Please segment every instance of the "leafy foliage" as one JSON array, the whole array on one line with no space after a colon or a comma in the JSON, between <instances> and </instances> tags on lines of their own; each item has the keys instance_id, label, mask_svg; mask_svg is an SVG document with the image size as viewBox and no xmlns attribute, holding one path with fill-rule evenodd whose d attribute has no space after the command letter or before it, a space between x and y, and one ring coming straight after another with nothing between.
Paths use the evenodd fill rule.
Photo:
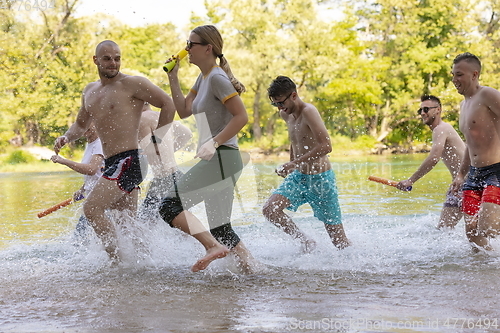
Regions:
<instances>
[{"instance_id":1,"label":"leafy foliage","mask_svg":"<svg viewBox=\"0 0 500 333\"><path fill-rule=\"evenodd\" d=\"M290 76L297 84L302 98L318 107L332 136L345 138L362 146L377 142L392 145L411 145L413 141L425 141L430 133L421 123L415 112L422 94L434 94L442 99L445 111L443 118L457 126L460 97L456 92L449 74L453 58L458 54L467 51L477 54L483 61L482 83L496 88L500 85L499 16L500 6L496 1L460 0L381 0L377 1L257 0L217 0L205 2L207 17L191 17L190 28L202 24L216 24L222 32L225 42L224 53L234 73L248 88L242 97L249 111L250 122L242 133L242 143L270 148L287 146L286 127L268 101L267 88L273 78L280 74ZM168 81L161 67L164 60L182 48L188 32L180 34L171 23L131 27L105 15L76 18L73 11L79 0L57 0L55 9L35 15L21 12L9 6L12 2L0 0L4 8L0 10L0 146L5 146L12 137L21 138L24 144L50 145L75 119L80 103L81 93L86 84L98 79L92 58L96 44L105 39L113 39L120 45L123 53L122 72L129 74L146 76L168 92ZM182 89L188 91L199 72L196 67L183 63ZM342 19L329 19L320 14L328 4L343 10Z\"/></svg>"}]
</instances>

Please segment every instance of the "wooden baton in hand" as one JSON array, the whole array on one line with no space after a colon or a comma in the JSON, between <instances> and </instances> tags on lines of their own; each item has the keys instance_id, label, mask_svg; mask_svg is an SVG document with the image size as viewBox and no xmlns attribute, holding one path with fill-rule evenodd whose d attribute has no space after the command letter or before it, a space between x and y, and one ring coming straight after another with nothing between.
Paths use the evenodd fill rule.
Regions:
<instances>
[{"instance_id":1,"label":"wooden baton in hand","mask_svg":"<svg viewBox=\"0 0 500 333\"><path fill-rule=\"evenodd\" d=\"M380 183L386 185L390 186L397 187L398 182L396 181L391 180L374 176L370 176L369 175L368 180ZM412 190L412 186L408 186L404 191L410 191Z\"/></svg>"}]
</instances>

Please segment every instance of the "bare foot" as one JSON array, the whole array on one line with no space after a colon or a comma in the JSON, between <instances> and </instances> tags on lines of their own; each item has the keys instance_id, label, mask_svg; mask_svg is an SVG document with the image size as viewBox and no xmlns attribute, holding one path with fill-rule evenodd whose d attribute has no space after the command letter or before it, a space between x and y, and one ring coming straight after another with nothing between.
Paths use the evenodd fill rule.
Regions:
<instances>
[{"instance_id":1,"label":"bare foot","mask_svg":"<svg viewBox=\"0 0 500 333\"><path fill-rule=\"evenodd\" d=\"M317 244L313 239L304 239L306 240L301 240L302 246L302 251L305 253L310 253L316 248Z\"/></svg>"},{"instance_id":2,"label":"bare foot","mask_svg":"<svg viewBox=\"0 0 500 333\"><path fill-rule=\"evenodd\" d=\"M194 272L198 272L198 271L206 269L211 262L217 259L225 257L229 252L229 251L226 247L221 245L217 245L208 249L207 252L206 256L200 259L192 266L191 271Z\"/></svg>"},{"instance_id":3,"label":"bare foot","mask_svg":"<svg viewBox=\"0 0 500 333\"><path fill-rule=\"evenodd\" d=\"M340 250L341 250L346 248L352 245L349 240L345 240L340 242L338 242L337 244L333 244Z\"/></svg>"},{"instance_id":4,"label":"bare foot","mask_svg":"<svg viewBox=\"0 0 500 333\"><path fill-rule=\"evenodd\" d=\"M253 257L249 251L241 240L231 251L235 256L235 257L239 271L244 274L253 274L255 270L254 269L258 263Z\"/></svg>"},{"instance_id":5,"label":"bare foot","mask_svg":"<svg viewBox=\"0 0 500 333\"><path fill-rule=\"evenodd\" d=\"M106 243L104 244L105 250L109 257L112 262L120 262L120 258L121 256L119 252L118 247L113 243Z\"/></svg>"},{"instance_id":6,"label":"bare foot","mask_svg":"<svg viewBox=\"0 0 500 333\"><path fill-rule=\"evenodd\" d=\"M479 253L485 253L489 252L494 251L493 247L491 245L487 244L483 246L480 246L476 244L472 243L471 242L471 247L472 253L476 254Z\"/></svg>"},{"instance_id":7,"label":"bare foot","mask_svg":"<svg viewBox=\"0 0 500 333\"><path fill-rule=\"evenodd\" d=\"M252 258L252 259L244 263L238 263L238 267L241 273L241 274L245 274L247 275L263 273L267 271L267 267L256 259Z\"/></svg>"}]
</instances>

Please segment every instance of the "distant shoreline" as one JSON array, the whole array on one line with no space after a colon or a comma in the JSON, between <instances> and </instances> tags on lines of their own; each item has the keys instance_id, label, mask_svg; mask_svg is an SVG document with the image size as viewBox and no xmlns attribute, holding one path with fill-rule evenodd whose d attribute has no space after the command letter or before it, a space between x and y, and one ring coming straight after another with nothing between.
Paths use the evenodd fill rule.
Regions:
<instances>
[{"instance_id":1,"label":"distant shoreline","mask_svg":"<svg viewBox=\"0 0 500 333\"><path fill-rule=\"evenodd\" d=\"M20 148L27 151L34 155L38 160L34 162L27 163L9 164L4 163L0 165L0 173L46 172L72 171L65 166L50 162L50 156L54 155L53 151L47 148L40 147L26 148ZM425 145L421 145L410 150L401 147L385 148L377 151L376 149L366 150L348 150L344 151L334 150L328 155L331 157L362 156L375 155L391 155L402 154L425 153L429 152L429 147ZM268 160L271 161L285 161L289 160L289 150L272 151L256 148L247 149L241 148L242 152L249 154L251 160L260 162Z\"/></svg>"}]
</instances>

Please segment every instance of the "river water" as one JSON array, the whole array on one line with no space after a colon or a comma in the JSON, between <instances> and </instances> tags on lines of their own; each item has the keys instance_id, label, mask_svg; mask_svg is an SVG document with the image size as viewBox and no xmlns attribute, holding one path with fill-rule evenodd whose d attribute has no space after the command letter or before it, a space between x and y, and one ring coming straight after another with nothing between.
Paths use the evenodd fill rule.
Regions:
<instances>
[{"instance_id":1,"label":"river water","mask_svg":"<svg viewBox=\"0 0 500 333\"><path fill-rule=\"evenodd\" d=\"M302 253L298 243L266 221L261 214L261 205L281 180L273 171L280 161L272 160L250 163L239 182L233 217L236 230L252 253L262 264L262 270L255 274L241 274L230 257L214 261L205 272L192 273L189 268L204 252L196 241L160 221L125 221L120 230L120 243L125 255L123 265L110 267L106 254L94 236L84 241L75 238L73 231L81 211L81 204L72 205L39 219L37 213L67 198L81 185L82 177L72 172L48 173L0 173L0 332L497 332L500 324L500 258L496 252L473 254L465 237L463 220L452 230L436 230L439 214L450 177L442 163L415 185L412 192L405 192L366 180L369 175L398 179L410 176L425 156L407 156L358 156L330 159L337 176L345 230L353 246L339 252L333 247L321 223L313 217L308 205L293 215L299 226L319 243L317 249L309 254ZM202 206L192 209L197 216L204 217ZM493 240L493 246L500 252L499 240Z\"/></svg>"}]
</instances>

